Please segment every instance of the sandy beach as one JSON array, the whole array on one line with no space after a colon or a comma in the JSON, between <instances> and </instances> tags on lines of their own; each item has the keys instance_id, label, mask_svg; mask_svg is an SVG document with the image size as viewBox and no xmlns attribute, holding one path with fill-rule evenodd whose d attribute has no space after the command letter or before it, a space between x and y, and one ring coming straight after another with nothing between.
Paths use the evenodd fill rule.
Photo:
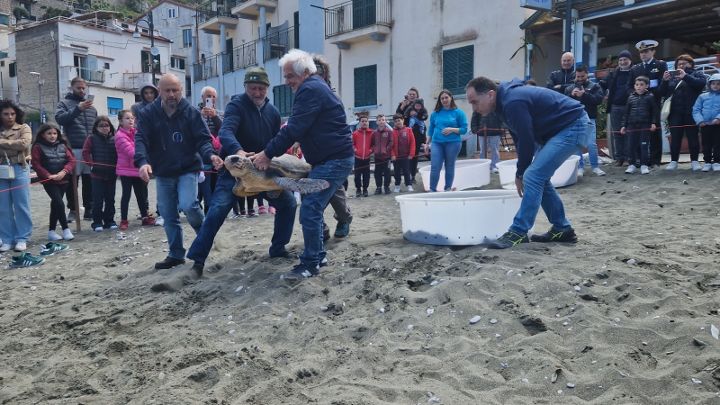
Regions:
<instances>
[{"instance_id":1,"label":"sandy beach","mask_svg":"<svg viewBox=\"0 0 720 405\"><path fill-rule=\"evenodd\" d=\"M152 264L166 256L166 238L161 227L140 227L135 202L131 201L131 228L126 232L92 232L85 221L70 250L47 258L43 266L8 270L10 254L0 255L0 404L282 404L720 404L720 341L711 335L711 324L720 328L720 173L691 173L686 163L677 172L655 171L648 175L625 175L622 168L605 166L607 177L584 176L576 185L559 190L580 240L576 245L530 243L499 252L480 246L453 248L413 244L403 240L398 205L392 195L349 199L354 215L350 238L328 242L329 265L319 276L291 288L278 279L295 261L268 258L272 216L227 220L217 237L202 280L175 293L151 293L150 286L190 266L155 272ZM49 199L40 186L31 186L34 232L29 250L36 253L45 241ZM289 249L302 249L302 233L297 223ZM543 232L549 226L541 212L535 230ZM192 242L193 230L185 223L185 247ZM488 188L499 188L497 174ZM331 210L325 219L334 227Z\"/></svg>"}]
</instances>

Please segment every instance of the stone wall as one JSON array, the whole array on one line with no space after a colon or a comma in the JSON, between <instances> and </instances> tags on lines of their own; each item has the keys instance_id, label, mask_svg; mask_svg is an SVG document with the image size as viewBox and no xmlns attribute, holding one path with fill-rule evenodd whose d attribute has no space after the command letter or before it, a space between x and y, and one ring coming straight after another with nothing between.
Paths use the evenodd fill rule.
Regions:
<instances>
[{"instance_id":1,"label":"stone wall","mask_svg":"<svg viewBox=\"0 0 720 405\"><path fill-rule=\"evenodd\" d=\"M59 98L58 82L57 53L56 48L58 44L58 26L54 23L49 23L26 29L20 30L15 33L17 71L18 93L19 103L29 110L37 111L39 104L39 94L38 77L29 72L39 72L44 83L42 89L42 97L43 105L48 114L48 119L53 120L54 111Z\"/></svg>"}]
</instances>

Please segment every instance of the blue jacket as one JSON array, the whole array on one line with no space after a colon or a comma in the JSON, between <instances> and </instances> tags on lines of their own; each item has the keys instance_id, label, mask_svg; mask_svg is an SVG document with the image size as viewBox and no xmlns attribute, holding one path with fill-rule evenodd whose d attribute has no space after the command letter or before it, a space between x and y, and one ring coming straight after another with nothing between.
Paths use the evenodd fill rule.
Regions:
<instances>
[{"instance_id":1,"label":"blue jacket","mask_svg":"<svg viewBox=\"0 0 720 405\"><path fill-rule=\"evenodd\" d=\"M266 146L264 152L270 158L282 155L295 142L299 142L305 159L309 164L314 165L330 160L354 157L351 133L342 102L319 75L312 75L302 82L294 96L292 113L285 127L281 128L277 135Z\"/></svg>"},{"instance_id":2,"label":"blue jacket","mask_svg":"<svg viewBox=\"0 0 720 405\"><path fill-rule=\"evenodd\" d=\"M219 137L222 145L221 158L234 154L241 149L247 152L261 152L265 147L272 137L276 135L280 128L280 114L266 97L264 107L258 108L252 100L245 94L241 94L232 97L226 108L223 122L219 132Z\"/></svg>"},{"instance_id":3,"label":"blue jacket","mask_svg":"<svg viewBox=\"0 0 720 405\"><path fill-rule=\"evenodd\" d=\"M467 132L468 126L467 118L464 112L460 108L448 109L442 109L431 114L428 132L428 142L440 143L451 142L461 142L461 136ZM458 134L443 135L442 130L448 127L455 127L461 129Z\"/></svg>"},{"instance_id":4,"label":"blue jacket","mask_svg":"<svg viewBox=\"0 0 720 405\"><path fill-rule=\"evenodd\" d=\"M161 100L158 96L156 100L139 111L137 131L135 138L135 150L134 163L137 168L145 164L150 164L155 175L162 177L174 177L195 171L200 171L202 167L202 160L210 163L210 158L214 153L208 128L199 111L183 99L179 102L176 112L169 118L161 106Z\"/></svg>"},{"instance_id":5,"label":"blue jacket","mask_svg":"<svg viewBox=\"0 0 720 405\"><path fill-rule=\"evenodd\" d=\"M720 92L707 91L709 92L702 93L697 99L692 110L693 119L698 125L703 122L709 123L715 119L720 119Z\"/></svg>"},{"instance_id":6,"label":"blue jacket","mask_svg":"<svg viewBox=\"0 0 720 405\"><path fill-rule=\"evenodd\" d=\"M496 112L501 116L514 137L518 156L518 160L516 176L521 177L531 162L534 154L536 144L544 145L548 140L580 118L584 112L584 106L579 102L558 92L545 88L524 85L518 78L508 82L501 83L497 91L496 102Z\"/></svg>"}]
</instances>

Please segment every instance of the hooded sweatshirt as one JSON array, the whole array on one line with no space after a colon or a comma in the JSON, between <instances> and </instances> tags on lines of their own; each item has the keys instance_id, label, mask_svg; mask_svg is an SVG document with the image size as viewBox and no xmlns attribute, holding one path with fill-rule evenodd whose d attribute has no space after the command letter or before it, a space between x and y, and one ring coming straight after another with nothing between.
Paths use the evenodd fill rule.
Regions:
<instances>
[{"instance_id":1,"label":"hooded sweatshirt","mask_svg":"<svg viewBox=\"0 0 720 405\"><path fill-rule=\"evenodd\" d=\"M515 79L509 82L502 82L498 88L496 99L496 111L506 124L513 135L517 149L518 159L516 176L521 178L533 158L536 143L543 145L560 131L578 120L584 114L584 106L579 102L558 92L544 88L524 85L520 79Z\"/></svg>"},{"instance_id":2,"label":"hooded sweatshirt","mask_svg":"<svg viewBox=\"0 0 720 405\"><path fill-rule=\"evenodd\" d=\"M131 110L137 119L139 111L147 105L152 103L152 101L148 102L143 99L143 93L146 89L150 88L154 90L155 95L155 99L157 99L159 95L159 91L155 86L151 84L146 84L148 85L143 86L140 91L141 101L138 102L131 106Z\"/></svg>"},{"instance_id":3,"label":"hooded sweatshirt","mask_svg":"<svg viewBox=\"0 0 720 405\"><path fill-rule=\"evenodd\" d=\"M133 161L135 153L135 136L136 130L135 128L125 129L121 127L117 130L115 137L115 145L117 153L117 160L116 173L118 176L135 177L139 177L139 173L138 168L135 167Z\"/></svg>"},{"instance_id":4,"label":"hooded sweatshirt","mask_svg":"<svg viewBox=\"0 0 720 405\"><path fill-rule=\"evenodd\" d=\"M694 120L698 125L703 122L708 123L716 119L720 119L720 91L713 91L710 89L709 91L701 94L697 99L694 104L692 112ZM710 87L710 83L714 81L720 81L720 74L713 74L708 81L708 88Z\"/></svg>"}]
</instances>

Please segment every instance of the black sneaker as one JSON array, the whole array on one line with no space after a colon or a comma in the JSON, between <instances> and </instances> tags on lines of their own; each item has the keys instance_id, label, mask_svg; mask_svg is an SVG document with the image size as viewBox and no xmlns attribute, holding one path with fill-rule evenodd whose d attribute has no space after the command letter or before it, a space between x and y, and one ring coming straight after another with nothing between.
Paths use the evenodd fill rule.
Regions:
<instances>
[{"instance_id":1,"label":"black sneaker","mask_svg":"<svg viewBox=\"0 0 720 405\"><path fill-rule=\"evenodd\" d=\"M361 191L359 190L357 190L355 196L356 198L360 198L362 195Z\"/></svg>"},{"instance_id":2,"label":"black sneaker","mask_svg":"<svg viewBox=\"0 0 720 405\"><path fill-rule=\"evenodd\" d=\"M167 256L163 261L155 263L155 269L169 269L174 267L185 263L185 259L179 259Z\"/></svg>"},{"instance_id":3,"label":"black sneaker","mask_svg":"<svg viewBox=\"0 0 720 405\"><path fill-rule=\"evenodd\" d=\"M329 228L324 222L323 224L323 242L327 242L331 237Z\"/></svg>"},{"instance_id":4,"label":"black sneaker","mask_svg":"<svg viewBox=\"0 0 720 405\"><path fill-rule=\"evenodd\" d=\"M342 222L338 222L335 230L334 235L337 238L343 238L348 236L350 231L350 224L348 223Z\"/></svg>"},{"instance_id":5,"label":"black sneaker","mask_svg":"<svg viewBox=\"0 0 720 405\"><path fill-rule=\"evenodd\" d=\"M381 188L376 188L375 192L374 193L375 195L379 195L383 194L383 192Z\"/></svg>"},{"instance_id":6,"label":"black sneaker","mask_svg":"<svg viewBox=\"0 0 720 405\"><path fill-rule=\"evenodd\" d=\"M368 190L366 187L363 191L363 197L368 197L369 195Z\"/></svg>"},{"instance_id":7,"label":"black sneaker","mask_svg":"<svg viewBox=\"0 0 720 405\"><path fill-rule=\"evenodd\" d=\"M289 251L285 249L280 250L282 251L274 252L269 252L269 256L272 258L277 258L296 259L297 257L297 253Z\"/></svg>"},{"instance_id":8,"label":"black sneaker","mask_svg":"<svg viewBox=\"0 0 720 405\"><path fill-rule=\"evenodd\" d=\"M189 273L190 278L194 278L196 280L202 277L204 267L204 263L199 262L195 262L191 268L190 275Z\"/></svg>"},{"instance_id":9,"label":"black sneaker","mask_svg":"<svg viewBox=\"0 0 720 405\"><path fill-rule=\"evenodd\" d=\"M504 249L516 246L522 243L528 243L529 241L527 234L520 234L512 231L508 231L496 240L488 243L488 248L493 249Z\"/></svg>"},{"instance_id":10,"label":"black sneaker","mask_svg":"<svg viewBox=\"0 0 720 405\"><path fill-rule=\"evenodd\" d=\"M392 194L392 192L390 188L389 187L385 187L384 189L384 193L387 194Z\"/></svg>"},{"instance_id":11,"label":"black sneaker","mask_svg":"<svg viewBox=\"0 0 720 405\"><path fill-rule=\"evenodd\" d=\"M281 275L281 279L290 282L298 282L307 278L315 276L319 274L319 266L314 266L314 267L301 263L293 267L291 271Z\"/></svg>"},{"instance_id":12,"label":"black sneaker","mask_svg":"<svg viewBox=\"0 0 720 405\"><path fill-rule=\"evenodd\" d=\"M542 234L536 234L531 236L530 240L534 242L556 242L577 243L577 237L575 232L573 228L569 228L563 231L552 228L547 232Z\"/></svg>"}]
</instances>

